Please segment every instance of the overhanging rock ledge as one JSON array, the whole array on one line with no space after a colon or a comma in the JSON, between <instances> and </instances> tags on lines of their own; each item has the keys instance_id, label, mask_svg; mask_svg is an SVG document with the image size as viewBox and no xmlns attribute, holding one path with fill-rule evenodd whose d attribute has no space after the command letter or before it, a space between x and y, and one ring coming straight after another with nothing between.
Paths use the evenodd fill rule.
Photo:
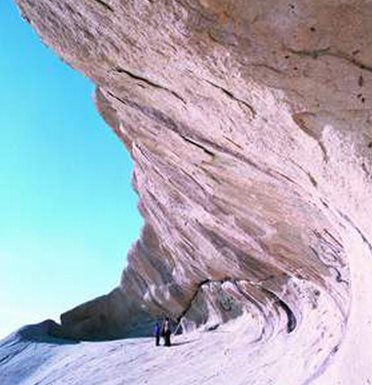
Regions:
<instances>
[{"instance_id":1,"label":"overhanging rock ledge","mask_svg":"<svg viewBox=\"0 0 372 385\"><path fill-rule=\"evenodd\" d=\"M48 46L66 62L92 80L97 85L96 102L98 110L130 152L134 165L132 184L140 198L139 208L145 223L141 236L128 254L128 267L124 270L120 286L111 293L65 313L59 333L66 337L89 339L144 335L151 319L165 313L182 321L185 330L214 328L242 316L255 337L246 347L248 353L259 348L260 355L244 373L246 384L307 384L312 380L319 385L355 385L368 383L372 368L371 345L372 301L370 297L372 269L372 135L371 116L372 94L372 1L312 0L297 2L277 0L158 0L60 0L17 0L21 13ZM285 378L285 370L295 361L299 368L294 378Z\"/></svg>"}]
</instances>

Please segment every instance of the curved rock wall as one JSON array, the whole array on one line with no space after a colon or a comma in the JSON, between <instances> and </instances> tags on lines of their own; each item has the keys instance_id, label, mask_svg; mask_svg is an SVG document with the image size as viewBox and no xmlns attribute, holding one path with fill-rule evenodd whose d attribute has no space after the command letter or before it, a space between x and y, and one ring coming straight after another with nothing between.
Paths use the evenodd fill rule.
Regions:
<instances>
[{"instance_id":1,"label":"curved rock wall","mask_svg":"<svg viewBox=\"0 0 372 385\"><path fill-rule=\"evenodd\" d=\"M247 0L127 0L84 0L78 1L16 0L23 16L47 44L67 63L87 76L97 85L96 102L99 112L116 133L132 156L134 164L132 183L140 198L139 209L146 222L140 238L130 251L120 286L111 293L62 315L62 328L55 333L72 338L109 338L144 334L153 318L166 314L189 330L197 328L214 329L237 319L243 320L252 336L247 345L247 353L259 348L260 353L252 368L256 375L242 380L248 384L305 384L317 377L333 362L330 370L323 375L324 384L364 384L359 369L368 370L372 362L368 354L360 354L353 364L355 369L345 373L344 362L354 354L353 340L368 348L370 337L360 337L369 327L371 320L368 277L371 273L372 229L370 222L372 211L372 129L371 125L372 75L372 1L310 0L300 2ZM285 369L295 361L299 368L296 377L285 378ZM362 315L364 327L357 325Z\"/></svg>"}]
</instances>

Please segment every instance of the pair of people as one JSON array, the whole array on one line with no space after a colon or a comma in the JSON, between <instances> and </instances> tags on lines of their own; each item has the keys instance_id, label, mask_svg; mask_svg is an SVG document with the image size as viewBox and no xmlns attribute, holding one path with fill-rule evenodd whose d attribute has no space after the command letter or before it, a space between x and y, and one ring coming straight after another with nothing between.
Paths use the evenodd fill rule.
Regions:
<instances>
[{"instance_id":1,"label":"pair of people","mask_svg":"<svg viewBox=\"0 0 372 385\"><path fill-rule=\"evenodd\" d=\"M160 346L160 337L164 337L164 346L171 346L171 330L170 321L168 317L165 317L161 325L157 321L154 327L154 331L155 341L156 346Z\"/></svg>"}]
</instances>

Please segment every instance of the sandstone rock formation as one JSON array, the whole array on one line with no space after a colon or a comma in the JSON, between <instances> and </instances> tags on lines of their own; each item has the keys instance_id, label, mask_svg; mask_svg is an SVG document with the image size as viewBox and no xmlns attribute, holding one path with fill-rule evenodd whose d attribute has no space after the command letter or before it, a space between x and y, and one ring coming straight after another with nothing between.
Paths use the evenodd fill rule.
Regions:
<instances>
[{"instance_id":1,"label":"sandstone rock formation","mask_svg":"<svg viewBox=\"0 0 372 385\"><path fill-rule=\"evenodd\" d=\"M182 323L185 331L197 328L212 329L243 316L256 337L246 346L247 353L259 348L259 357L250 368L255 374L245 380L247 384L306 384L313 380L318 384L335 385L366 384L372 367L371 346L372 301L369 297L372 248L372 135L371 116L372 94L372 0L308 0L297 2L278 0L58 0L16 0L22 14L44 41L67 63L97 84L96 101L98 111L115 132L132 156L134 167L132 183L140 198L139 209L146 221L141 236L130 251L120 286L111 293L62 315L62 325L54 333L73 338L109 338L143 335L152 319L165 313ZM295 358L299 374L286 379L285 371Z\"/></svg>"}]
</instances>

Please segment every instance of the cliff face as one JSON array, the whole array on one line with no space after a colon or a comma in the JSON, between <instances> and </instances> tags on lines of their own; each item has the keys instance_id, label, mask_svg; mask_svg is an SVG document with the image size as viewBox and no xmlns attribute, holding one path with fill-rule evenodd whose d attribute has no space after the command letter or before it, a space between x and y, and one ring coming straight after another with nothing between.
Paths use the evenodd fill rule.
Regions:
<instances>
[{"instance_id":1,"label":"cliff face","mask_svg":"<svg viewBox=\"0 0 372 385\"><path fill-rule=\"evenodd\" d=\"M46 43L67 63L88 77L97 85L96 102L98 110L127 148L134 162L133 186L140 196L139 209L146 222L140 238L130 251L120 286L108 295L92 301L62 315L62 326L55 334L76 338L111 338L146 334L150 320L165 313L182 323L185 331L199 328L214 329L232 319L243 318L256 338L246 346L247 351L259 348L260 356L252 370L274 361L245 383L271 384L295 357L300 372L296 378L285 379L286 385L306 383L324 371L332 359L336 361L322 377L326 384L364 384L357 374L370 370L372 359L363 353L345 369L344 363L372 342L365 334L371 322L371 301L368 297L372 244L372 135L371 116L372 94L372 1L312 0L291 3L279 0L158 0L83 0L79 1L17 0L21 13Z\"/></svg>"}]
</instances>

